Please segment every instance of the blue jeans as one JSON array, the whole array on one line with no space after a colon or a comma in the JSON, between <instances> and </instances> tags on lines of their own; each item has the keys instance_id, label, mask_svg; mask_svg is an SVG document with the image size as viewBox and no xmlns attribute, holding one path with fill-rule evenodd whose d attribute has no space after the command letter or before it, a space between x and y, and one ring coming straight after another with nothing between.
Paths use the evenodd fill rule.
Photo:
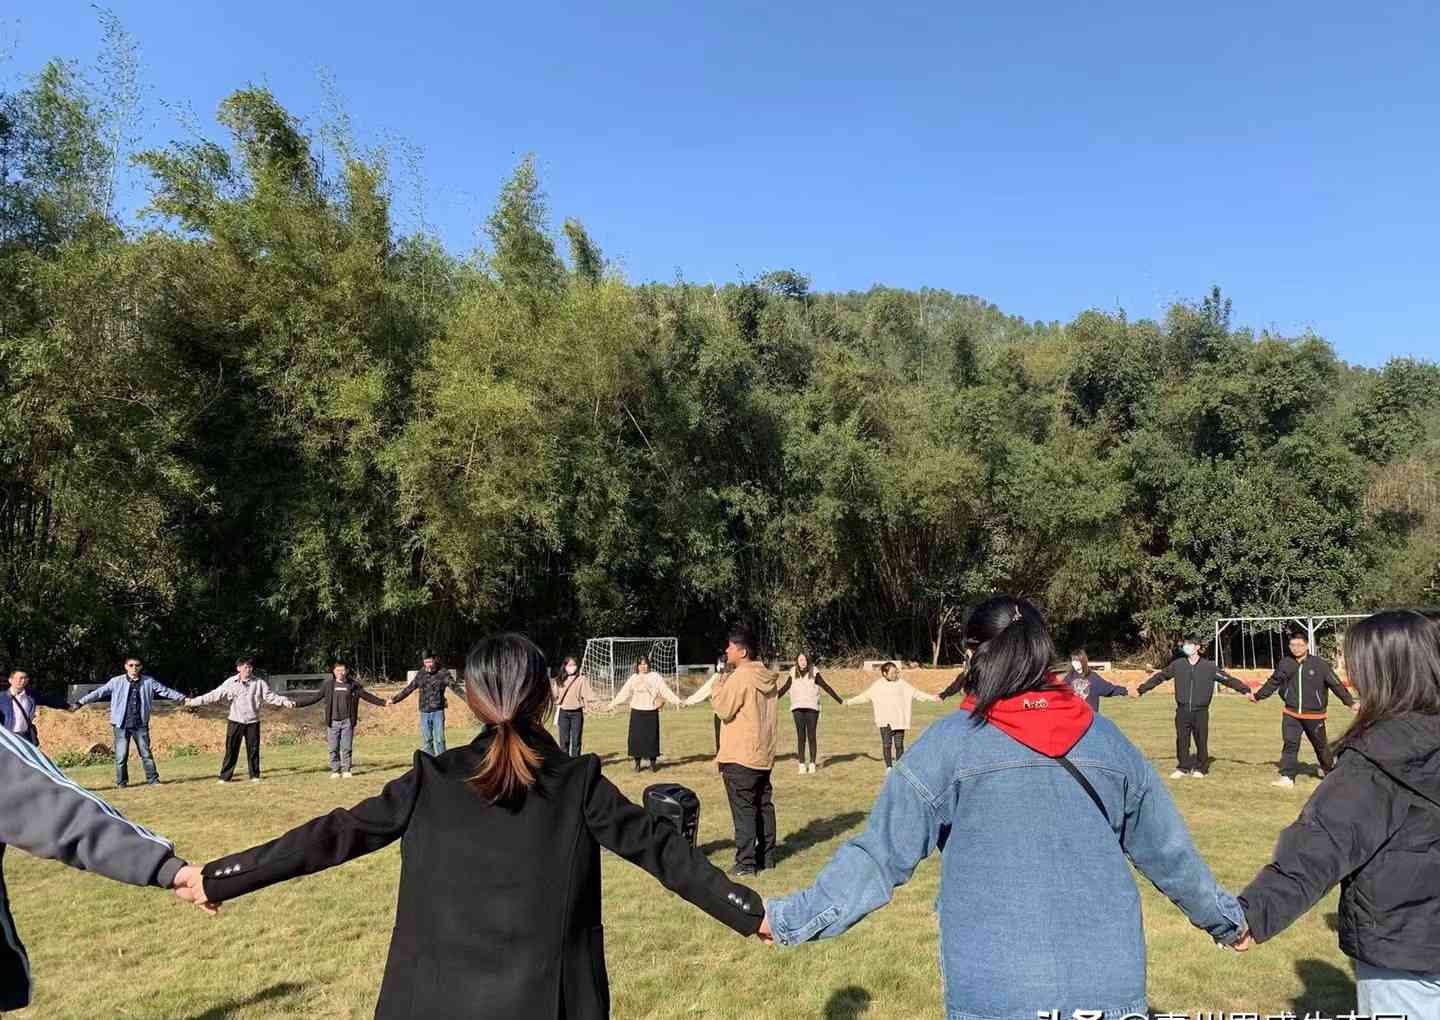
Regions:
<instances>
[{"instance_id":1,"label":"blue jeans","mask_svg":"<svg viewBox=\"0 0 1440 1020\"><path fill-rule=\"evenodd\" d=\"M422 748L427 754L436 755L443 754L446 750L445 733L445 713L443 709L438 711L429 712L423 711L419 713Z\"/></svg>"},{"instance_id":2,"label":"blue jeans","mask_svg":"<svg viewBox=\"0 0 1440 1020\"><path fill-rule=\"evenodd\" d=\"M1406 1017L1410 1020L1440 1016L1440 973L1419 973L1378 967L1356 960L1357 998L1357 1012L1372 1017Z\"/></svg>"},{"instance_id":3,"label":"blue jeans","mask_svg":"<svg viewBox=\"0 0 1440 1020\"><path fill-rule=\"evenodd\" d=\"M158 773L151 750L150 737L148 725L137 729L126 729L114 726L114 752L116 764L116 786L124 786L128 784L128 758L130 742L134 740L148 783L158 782Z\"/></svg>"}]
</instances>

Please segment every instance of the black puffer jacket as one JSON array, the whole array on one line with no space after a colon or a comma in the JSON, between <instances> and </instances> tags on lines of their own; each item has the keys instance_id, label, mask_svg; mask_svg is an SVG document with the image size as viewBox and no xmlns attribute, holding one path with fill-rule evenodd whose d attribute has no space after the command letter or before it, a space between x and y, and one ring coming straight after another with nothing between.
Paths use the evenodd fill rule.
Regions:
<instances>
[{"instance_id":1,"label":"black puffer jacket","mask_svg":"<svg viewBox=\"0 0 1440 1020\"><path fill-rule=\"evenodd\" d=\"M1440 717L1413 714L1381 722L1340 752L1336 769L1324 779L1297 819L1279 838L1272 863L1265 867L1239 897L1255 939L1262 942L1281 931L1313 906L1339 881L1342 887L1339 911L1339 944L1347 955L1378 967L1433 973L1440 964Z\"/></svg>"}]
</instances>

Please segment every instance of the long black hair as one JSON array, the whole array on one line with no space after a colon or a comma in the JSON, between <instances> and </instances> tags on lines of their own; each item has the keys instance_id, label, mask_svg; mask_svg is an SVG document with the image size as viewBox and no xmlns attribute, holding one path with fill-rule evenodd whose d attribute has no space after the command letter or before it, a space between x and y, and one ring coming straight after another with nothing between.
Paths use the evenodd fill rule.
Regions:
<instances>
[{"instance_id":1,"label":"long black hair","mask_svg":"<svg viewBox=\"0 0 1440 1020\"><path fill-rule=\"evenodd\" d=\"M1406 713L1440 715L1440 628L1425 615L1412 610L1390 610L1377 613L1349 627L1344 640L1345 662L1349 676L1359 692L1361 704L1354 723L1338 743L1342 746L1353 743L1379 722Z\"/></svg>"},{"instance_id":2,"label":"long black hair","mask_svg":"<svg viewBox=\"0 0 1440 1020\"><path fill-rule=\"evenodd\" d=\"M496 803L515 799L534 785L542 762L543 719L551 707L553 695L544 654L526 637L517 633L505 633L480 640L469 650L465 670L465 696L468 707L480 721L494 728L494 736L478 771L469 781L486 798Z\"/></svg>"},{"instance_id":3,"label":"long black hair","mask_svg":"<svg viewBox=\"0 0 1440 1020\"><path fill-rule=\"evenodd\" d=\"M977 726L984 725L994 704L1003 699L1049 686L1053 682L1049 673L1056 651L1043 617L1035 606L1026 599L999 595L969 610L962 625L962 644L974 652L966 678L965 688L974 698L973 718Z\"/></svg>"}]
</instances>

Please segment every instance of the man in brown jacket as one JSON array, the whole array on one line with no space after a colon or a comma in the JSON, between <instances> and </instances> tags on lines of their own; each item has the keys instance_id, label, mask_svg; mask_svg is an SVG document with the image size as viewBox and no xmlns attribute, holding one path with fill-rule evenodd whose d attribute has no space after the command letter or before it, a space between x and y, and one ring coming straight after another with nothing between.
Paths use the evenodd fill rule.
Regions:
<instances>
[{"instance_id":1,"label":"man in brown jacket","mask_svg":"<svg viewBox=\"0 0 1440 1020\"><path fill-rule=\"evenodd\" d=\"M749 877L773 863L777 835L772 795L771 772L774 765L779 678L759 660L751 630L740 625L731 631L725 654L732 672L717 676L711 695L712 708L721 723L717 764L725 785L736 834L736 863L730 874Z\"/></svg>"}]
</instances>

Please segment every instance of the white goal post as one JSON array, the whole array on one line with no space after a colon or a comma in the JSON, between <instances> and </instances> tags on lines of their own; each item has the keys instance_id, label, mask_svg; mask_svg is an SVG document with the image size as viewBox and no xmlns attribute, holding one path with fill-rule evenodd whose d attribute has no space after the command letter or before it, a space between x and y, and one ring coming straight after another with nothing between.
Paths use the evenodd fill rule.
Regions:
<instances>
[{"instance_id":1,"label":"white goal post","mask_svg":"<svg viewBox=\"0 0 1440 1020\"><path fill-rule=\"evenodd\" d=\"M588 639L580 664L580 672L589 678L597 694L612 699L619 688L635 671L636 664L642 656L647 658L651 671L655 673L675 690L677 681L678 641L676 637L598 637Z\"/></svg>"}]
</instances>

